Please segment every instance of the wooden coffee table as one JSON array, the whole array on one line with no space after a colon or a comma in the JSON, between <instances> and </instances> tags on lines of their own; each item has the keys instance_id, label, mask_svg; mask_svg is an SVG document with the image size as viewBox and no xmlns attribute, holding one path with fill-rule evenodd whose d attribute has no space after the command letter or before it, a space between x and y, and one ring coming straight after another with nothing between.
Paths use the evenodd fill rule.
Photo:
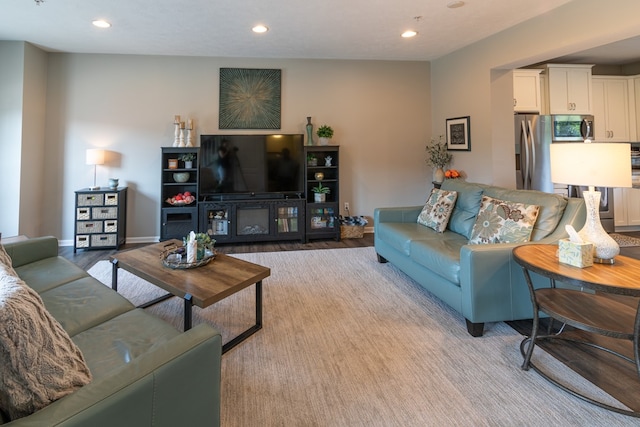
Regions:
<instances>
[{"instance_id":1,"label":"wooden coffee table","mask_svg":"<svg viewBox=\"0 0 640 427\"><path fill-rule=\"evenodd\" d=\"M120 252L110 257L112 265L112 288L117 291L117 269L121 268L167 291L169 293L139 306L145 308L174 296L184 299L184 331L192 328L192 306L195 305L201 308L205 308L237 292L254 284L256 293L255 306L256 324L223 345L223 354L262 328L262 280L270 275L269 268L218 253L214 259L206 265L190 269L174 269L164 266L160 257L165 250L173 246L183 246L180 240L170 240L136 249Z\"/></svg>"}]
</instances>

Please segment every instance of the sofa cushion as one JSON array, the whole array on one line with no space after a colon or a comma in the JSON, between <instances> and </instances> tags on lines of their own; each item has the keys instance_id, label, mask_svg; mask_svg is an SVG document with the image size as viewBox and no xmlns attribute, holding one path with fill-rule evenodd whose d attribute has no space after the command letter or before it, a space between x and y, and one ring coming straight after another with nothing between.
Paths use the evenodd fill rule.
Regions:
<instances>
[{"instance_id":1,"label":"sofa cushion","mask_svg":"<svg viewBox=\"0 0 640 427\"><path fill-rule=\"evenodd\" d=\"M133 304L124 297L98 281L92 277L86 277L68 283L42 293L40 295L49 313L55 317L69 335L73 336L119 315L135 308Z\"/></svg>"},{"instance_id":2,"label":"sofa cushion","mask_svg":"<svg viewBox=\"0 0 640 427\"><path fill-rule=\"evenodd\" d=\"M40 296L25 284L20 278L10 273L6 266L0 265L0 349L0 409L11 419L17 419L28 415L71 393L90 382L92 377L81 352L61 326L46 310Z\"/></svg>"},{"instance_id":3,"label":"sofa cushion","mask_svg":"<svg viewBox=\"0 0 640 427\"><path fill-rule=\"evenodd\" d=\"M77 335L72 338L81 350L96 381L109 376L138 357L158 347L181 333L168 323L146 312L141 307L120 315Z\"/></svg>"},{"instance_id":4,"label":"sofa cushion","mask_svg":"<svg viewBox=\"0 0 640 427\"><path fill-rule=\"evenodd\" d=\"M496 199L485 195L482 198L481 207L476 220L469 243L474 244L499 243L523 243L529 241L539 210L539 206Z\"/></svg>"},{"instance_id":5,"label":"sofa cushion","mask_svg":"<svg viewBox=\"0 0 640 427\"><path fill-rule=\"evenodd\" d=\"M15 270L22 280L30 287L37 292L41 293L45 291L80 278L90 276L86 272L71 262L61 257L57 256L43 259L15 268Z\"/></svg>"},{"instance_id":6,"label":"sofa cushion","mask_svg":"<svg viewBox=\"0 0 640 427\"><path fill-rule=\"evenodd\" d=\"M558 224L562 218L567 204L567 199L559 194L547 193L535 190L516 190L490 186L484 186L484 194L498 199L535 205L540 207L537 219L532 232L530 240L537 241L549 235L556 229Z\"/></svg>"},{"instance_id":7,"label":"sofa cushion","mask_svg":"<svg viewBox=\"0 0 640 427\"><path fill-rule=\"evenodd\" d=\"M469 183L460 179L445 179L441 187L444 190L457 192L457 200L449 221L448 226L450 230L462 235L469 239L479 210L483 190L482 186L473 183Z\"/></svg>"},{"instance_id":8,"label":"sofa cushion","mask_svg":"<svg viewBox=\"0 0 640 427\"><path fill-rule=\"evenodd\" d=\"M433 188L429 197L422 211L418 217L417 222L432 229L437 232L442 233L445 229L447 225L457 197L457 192L453 191L449 191Z\"/></svg>"},{"instance_id":9,"label":"sofa cushion","mask_svg":"<svg viewBox=\"0 0 640 427\"><path fill-rule=\"evenodd\" d=\"M459 234L448 231L441 234L431 233L438 238L426 239L416 239L410 242L410 259L436 273L453 283L459 285L460 281L459 275L460 271L460 253L461 247L467 243L467 238Z\"/></svg>"},{"instance_id":10,"label":"sofa cushion","mask_svg":"<svg viewBox=\"0 0 640 427\"><path fill-rule=\"evenodd\" d=\"M418 238L424 238L431 234L436 239L440 234L430 229L414 222L409 223L379 223L376 232L376 238L377 238L383 241L388 245L404 254L409 257L411 240Z\"/></svg>"}]
</instances>

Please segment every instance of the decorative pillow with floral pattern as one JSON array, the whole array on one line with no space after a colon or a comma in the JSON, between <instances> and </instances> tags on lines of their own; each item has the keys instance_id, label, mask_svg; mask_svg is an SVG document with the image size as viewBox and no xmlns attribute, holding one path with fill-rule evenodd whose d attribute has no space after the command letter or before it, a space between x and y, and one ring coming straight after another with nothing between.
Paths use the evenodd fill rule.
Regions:
<instances>
[{"instance_id":1,"label":"decorative pillow with floral pattern","mask_svg":"<svg viewBox=\"0 0 640 427\"><path fill-rule=\"evenodd\" d=\"M435 231L440 233L444 232L454 207L457 196L457 191L449 191L433 188L431 193L423 209L417 219L418 223L433 229Z\"/></svg>"},{"instance_id":2,"label":"decorative pillow with floral pattern","mask_svg":"<svg viewBox=\"0 0 640 427\"><path fill-rule=\"evenodd\" d=\"M481 202L481 206L475 223L472 232L469 244L514 243L523 243L529 241L535 223L540 209L538 205L530 205L522 203L499 200L488 196L483 196Z\"/></svg>"}]
</instances>

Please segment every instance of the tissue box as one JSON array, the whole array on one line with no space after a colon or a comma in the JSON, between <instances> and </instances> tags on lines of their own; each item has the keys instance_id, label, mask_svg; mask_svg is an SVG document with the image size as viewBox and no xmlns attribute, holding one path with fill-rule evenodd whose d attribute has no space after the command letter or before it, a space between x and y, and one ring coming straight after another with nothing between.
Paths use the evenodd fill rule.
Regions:
<instances>
[{"instance_id":1,"label":"tissue box","mask_svg":"<svg viewBox=\"0 0 640 427\"><path fill-rule=\"evenodd\" d=\"M561 239L559 242L559 262L582 268L592 266L593 264L593 244L588 242L580 243L575 243L568 240L570 239Z\"/></svg>"}]
</instances>

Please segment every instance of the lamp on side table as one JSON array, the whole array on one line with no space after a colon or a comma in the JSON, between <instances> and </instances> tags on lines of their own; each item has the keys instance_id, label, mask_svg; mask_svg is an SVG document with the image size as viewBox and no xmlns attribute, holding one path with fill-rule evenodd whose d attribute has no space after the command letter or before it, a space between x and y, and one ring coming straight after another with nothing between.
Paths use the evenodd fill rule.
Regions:
<instances>
[{"instance_id":1,"label":"lamp on side table","mask_svg":"<svg viewBox=\"0 0 640 427\"><path fill-rule=\"evenodd\" d=\"M614 257L620 253L619 245L609 236L601 225L599 211L601 193L595 190L595 186L602 187L632 187L631 175L630 144L626 143L595 143L587 140L583 143L552 143L550 151L551 163L551 180L555 183L589 186L589 191L583 191L587 212L587 218L584 226L579 232L580 238L594 244L594 262L608 264L614 264Z\"/></svg>"},{"instance_id":2,"label":"lamp on side table","mask_svg":"<svg viewBox=\"0 0 640 427\"><path fill-rule=\"evenodd\" d=\"M101 165L104 164L105 158L105 151L101 149L87 149L86 154L86 165L94 165L94 181L93 186L90 187L90 190L99 190L101 187L96 185L96 171L97 165Z\"/></svg>"}]
</instances>

